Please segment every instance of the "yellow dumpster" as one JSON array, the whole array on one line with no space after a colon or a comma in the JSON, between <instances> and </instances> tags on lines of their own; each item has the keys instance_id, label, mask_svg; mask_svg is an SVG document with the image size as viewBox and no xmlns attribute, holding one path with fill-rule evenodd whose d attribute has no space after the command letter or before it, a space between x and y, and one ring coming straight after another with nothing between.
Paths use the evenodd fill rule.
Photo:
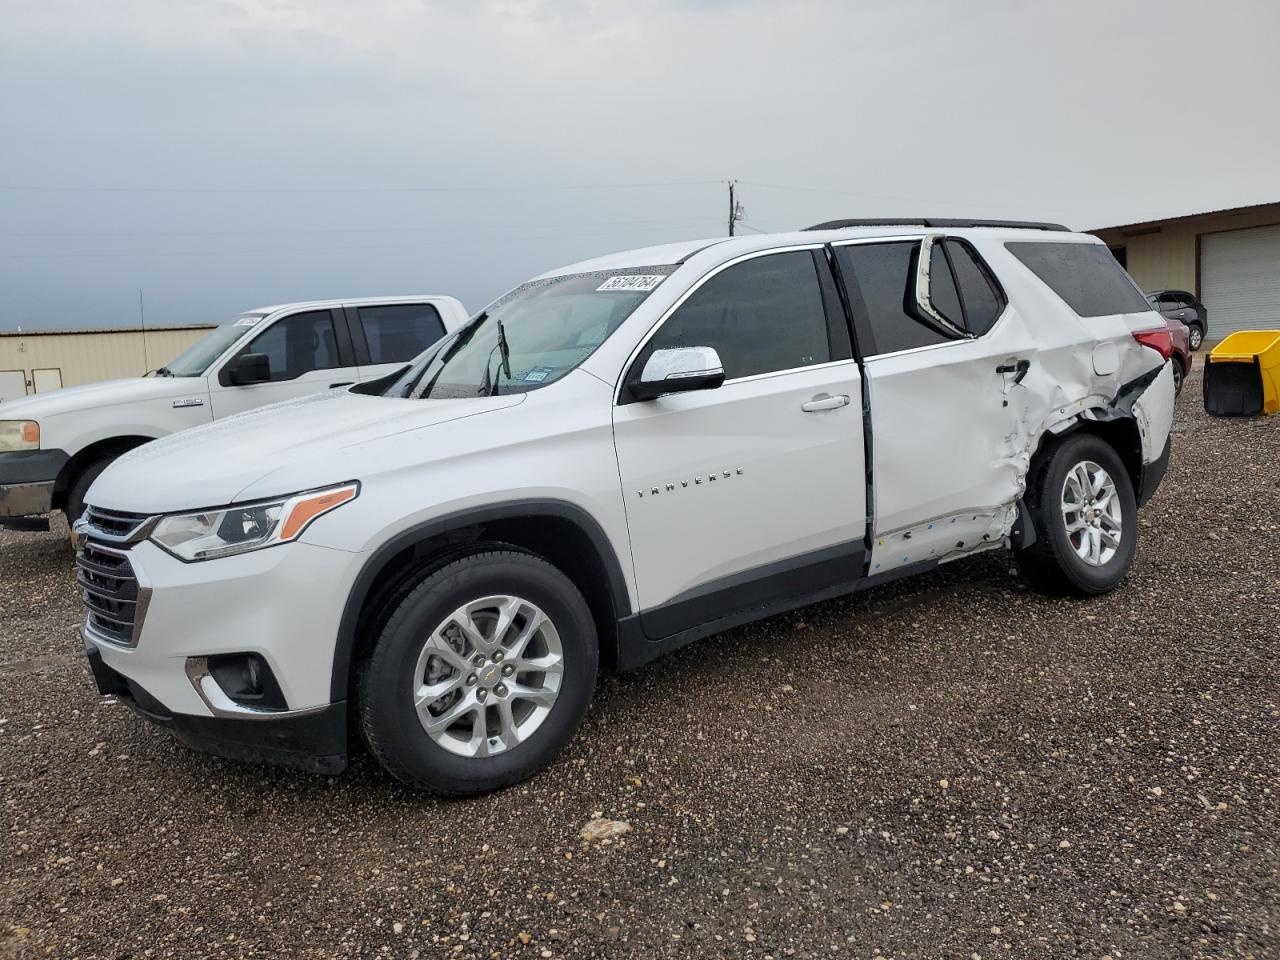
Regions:
<instances>
[{"instance_id":1,"label":"yellow dumpster","mask_svg":"<svg viewBox=\"0 0 1280 960\"><path fill-rule=\"evenodd\" d=\"M1280 330L1267 331L1242 331L1231 334L1214 347L1206 362L1203 381L1205 410L1216 416L1247 416L1280 412Z\"/></svg>"}]
</instances>

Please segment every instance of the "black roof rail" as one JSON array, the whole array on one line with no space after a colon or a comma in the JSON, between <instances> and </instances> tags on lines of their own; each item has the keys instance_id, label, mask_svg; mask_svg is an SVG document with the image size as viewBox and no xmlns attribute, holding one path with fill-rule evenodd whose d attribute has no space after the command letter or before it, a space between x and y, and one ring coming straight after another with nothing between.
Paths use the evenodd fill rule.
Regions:
<instances>
[{"instance_id":1,"label":"black roof rail","mask_svg":"<svg viewBox=\"0 0 1280 960\"><path fill-rule=\"evenodd\" d=\"M901 218L846 219L827 221L803 229L812 231L819 230L829 230L862 227L913 226L942 229L976 227L985 227L1031 229L1060 232L1073 232L1067 227L1057 223L1006 220L988 220L905 217Z\"/></svg>"}]
</instances>

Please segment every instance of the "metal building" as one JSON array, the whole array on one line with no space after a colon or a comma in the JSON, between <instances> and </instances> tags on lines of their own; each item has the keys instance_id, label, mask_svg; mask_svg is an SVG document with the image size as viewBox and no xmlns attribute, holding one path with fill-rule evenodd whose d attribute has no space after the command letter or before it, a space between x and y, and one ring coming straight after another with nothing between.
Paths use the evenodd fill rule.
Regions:
<instances>
[{"instance_id":1,"label":"metal building","mask_svg":"<svg viewBox=\"0 0 1280 960\"><path fill-rule=\"evenodd\" d=\"M140 376L171 361L211 329L212 325L136 328L117 328L63 331L0 332L0 401L29 394L116 378Z\"/></svg>"},{"instance_id":2,"label":"metal building","mask_svg":"<svg viewBox=\"0 0 1280 960\"><path fill-rule=\"evenodd\" d=\"M1268 203L1089 231L1105 241L1143 290L1182 290L1194 293L1205 306L1208 314L1208 338L1218 339L1233 331L1251 329L1280 329L1280 203Z\"/></svg>"}]
</instances>

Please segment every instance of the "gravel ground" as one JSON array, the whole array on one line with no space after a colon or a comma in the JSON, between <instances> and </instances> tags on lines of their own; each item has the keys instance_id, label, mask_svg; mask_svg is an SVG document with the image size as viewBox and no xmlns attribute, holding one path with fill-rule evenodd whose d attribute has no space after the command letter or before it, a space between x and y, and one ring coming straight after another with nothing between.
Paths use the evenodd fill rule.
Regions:
<instances>
[{"instance_id":1,"label":"gravel ground","mask_svg":"<svg viewBox=\"0 0 1280 960\"><path fill-rule=\"evenodd\" d=\"M1179 405L1173 467L1143 515L1139 553L1127 583L1111 596L1082 603L1029 594L999 553L960 562L940 572L725 633L627 676L604 678L586 727L554 766L526 785L474 801L444 802L399 788L363 756L338 779L216 761L188 751L93 692L74 632L79 616L68 549L61 536L0 533L0 798L0 957L689 957L1280 957L1280 577L1280 420L1236 422L1206 419L1195 375ZM595 813L628 822L632 831L605 843L583 844L578 831Z\"/></svg>"}]
</instances>

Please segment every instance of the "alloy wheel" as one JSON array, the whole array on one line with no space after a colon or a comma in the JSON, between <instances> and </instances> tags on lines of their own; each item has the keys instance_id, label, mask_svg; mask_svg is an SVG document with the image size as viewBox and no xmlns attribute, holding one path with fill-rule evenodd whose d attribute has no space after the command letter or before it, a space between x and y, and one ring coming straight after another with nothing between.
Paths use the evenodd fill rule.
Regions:
<instances>
[{"instance_id":1,"label":"alloy wheel","mask_svg":"<svg viewBox=\"0 0 1280 960\"><path fill-rule=\"evenodd\" d=\"M460 756L478 758L503 753L526 741L546 720L559 695L564 669L563 645L555 626L541 608L526 599L507 595L483 597L462 605L442 621L426 639L416 662L412 688L413 703L424 731L441 747Z\"/></svg>"},{"instance_id":2,"label":"alloy wheel","mask_svg":"<svg viewBox=\"0 0 1280 960\"><path fill-rule=\"evenodd\" d=\"M1108 472L1094 461L1082 461L1068 470L1063 486L1061 498L1061 510L1069 543L1078 557L1088 565L1097 567L1107 564L1116 554L1123 536L1122 509L1114 481Z\"/></svg>"}]
</instances>

